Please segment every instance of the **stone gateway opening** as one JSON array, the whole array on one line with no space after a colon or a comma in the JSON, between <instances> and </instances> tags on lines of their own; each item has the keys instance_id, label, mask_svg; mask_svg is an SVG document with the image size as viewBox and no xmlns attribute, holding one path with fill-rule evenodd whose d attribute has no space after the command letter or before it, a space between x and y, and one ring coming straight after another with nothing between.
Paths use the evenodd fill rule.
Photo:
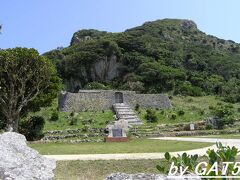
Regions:
<instances>
[{"instance_id":1,"label":"stone gateway opening","mask_svg":"<svg viewBox=\"0 0 240 180\"><path fill-rule=\"evenodd\" d=\"M123 93L119 92L116 92L115 95L115 103L123 103Z\"/></svg>"}]
</instances>

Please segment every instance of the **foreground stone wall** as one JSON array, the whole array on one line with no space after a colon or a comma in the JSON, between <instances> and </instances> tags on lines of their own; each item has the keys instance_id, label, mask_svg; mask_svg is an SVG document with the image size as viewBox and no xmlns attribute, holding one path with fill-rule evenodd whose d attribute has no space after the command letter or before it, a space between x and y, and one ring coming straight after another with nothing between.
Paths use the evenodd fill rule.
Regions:
<instances>
[{"instance_id":1,"label":"foreground stone wall","mask_svg":"<svg viewBox=\"0 0 240 180\"><path fill-rule=\"evenodd\" d=\"M169 108L171 107L171 103L169 99L166 95L162 94L137 94L133 91L123 91L103 90L82 90L77 93L63 92L59 95L59 110L62 111L66 111L70 112L72 111L79 112L89 110L91 111L104 110L111 108L112 108L112 106L115 102L115 93L118 92L122 93L123 97L123 102L130 105L133 109L138 103L140 107L149 108Z\"/></svg>"}]
</instances>

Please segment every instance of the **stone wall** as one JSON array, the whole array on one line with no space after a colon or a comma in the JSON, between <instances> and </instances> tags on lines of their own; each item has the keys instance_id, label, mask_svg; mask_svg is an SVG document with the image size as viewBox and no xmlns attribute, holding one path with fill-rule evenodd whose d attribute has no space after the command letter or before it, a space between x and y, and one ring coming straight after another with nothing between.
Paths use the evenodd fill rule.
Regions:
<instances>
[{"instance_id":1,"label":"stone wall","mask_svg":"<svg viewBox=\"0 0 240 180\"><path fill-rule=\"evenodd\" d=\"M133 108L138 104L142 107L147 108L169 108L171 107L171 103L169 99L166 95L162 94L137 94L136 92L132 91L123 91L103 90L81 90L77 93L63 92L59 95L59 107L60 111L66 111L70 112L72 111L79 112L88 110L92 111L101 110L105 110L111 108L112 108L112 106L115 102L115 93L118 92L122 93L123 97L123 102L129 105Z\"/></svg>"}]
</instances>

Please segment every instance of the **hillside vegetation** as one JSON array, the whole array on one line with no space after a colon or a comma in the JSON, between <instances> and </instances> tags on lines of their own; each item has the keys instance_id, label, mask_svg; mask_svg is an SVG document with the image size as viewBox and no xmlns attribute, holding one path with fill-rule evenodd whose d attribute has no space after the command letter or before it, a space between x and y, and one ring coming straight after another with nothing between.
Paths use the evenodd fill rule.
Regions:
<instances>
[{"instance_id":1,"label":"hillside vegetation","mask_svg":"<svg viewBox=\"0 0 240 180\"><path fill-rule=\"evenodd\" d=\"M173 94L178 94L195 96L199 96L209 94L215 94L223 97L225 101L232 102L240 102L240 45L230 40L224 40L213 36L207 35L198 29L196 24L192 21L187 20L169 19L164 19L151 22L146 22L141 26L133 28L121 33L112 33L95 30L82 30L74 33L70 46L66 48L51 51L43 54L56 64L59 74L63 80L66 90L76 92L81 88L90 89L110 89L108 88L134 90L144 93L154 93L167 92Z\"/></svg>"}]
</instances>

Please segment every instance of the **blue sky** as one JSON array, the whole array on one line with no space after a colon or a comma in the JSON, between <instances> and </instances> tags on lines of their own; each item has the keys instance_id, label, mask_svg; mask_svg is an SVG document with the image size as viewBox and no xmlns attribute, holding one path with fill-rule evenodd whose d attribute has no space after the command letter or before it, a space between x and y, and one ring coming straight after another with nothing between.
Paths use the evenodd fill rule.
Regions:
<instances>
[{"instance_id":1,"label":"blue sky","mask_svg":"<svg viewBox=\"0 0 240 180\"><path fill-rule=\"evenodd\" d=\"M74 32L78 30L91 28L114 32L120 32L126 29L143 24L145 21L149 21L166 18L190 19L196 22L199 29L209 34L217 36L224 39L230 39L240 43L240 13L239 9L240 5L240 0L1 0L0 22L3 26L2 34L0 36L0 48L10 48L18 46L25 47L31 47L35 48L41 53L54 49L59 46L68 46Z\"/></svg>"}]
</instances>

